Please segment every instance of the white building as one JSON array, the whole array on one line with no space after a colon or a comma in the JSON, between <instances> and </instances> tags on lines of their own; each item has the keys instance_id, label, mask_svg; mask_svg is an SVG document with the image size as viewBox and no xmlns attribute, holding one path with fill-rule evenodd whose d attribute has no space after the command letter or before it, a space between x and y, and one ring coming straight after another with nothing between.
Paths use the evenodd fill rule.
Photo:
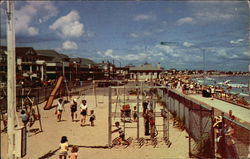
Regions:
<instances>
[{"instance_id":1,"label":"white building","mask_svg":"<svg viewBox=\"0 0 250 159\"><path fill-rule=\"evenodd\" d=\"M163 71L163 70L160 65L160 63L158 63L156 67L151 65L151 64L146 63L140 66L130 67L129 69L130 75L130 79L134 79L134 81L137 77L139 81L140 80L151 80L159 78L160 73Z\"/></svg>"}]
</instances>

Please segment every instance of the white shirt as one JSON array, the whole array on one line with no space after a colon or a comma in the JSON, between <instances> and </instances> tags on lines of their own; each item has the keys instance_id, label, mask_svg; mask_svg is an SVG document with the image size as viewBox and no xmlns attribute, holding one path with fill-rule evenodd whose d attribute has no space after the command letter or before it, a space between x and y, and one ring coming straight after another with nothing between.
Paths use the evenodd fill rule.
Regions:
<instances>
[{"instance_id":1,"label":"white shirt","mask_svg":"<svg viewBox=\"0 0 250 159\"><path fill-rule=\"evenodd\" d=\"M212 86L211 91L211 93L215 93L215 90Z\"/></svg>"},{"instance_id":2,"label":"white shirt","mask_svg":"<svg viewBox=\"0 0 250 159\"><path fill-rule=\"evenodd\" d=\"M58 109L59 110L63 110L64 108L64 100L62 103L58 102L57 110Z\"/></svg>"},{"instance_id":3,"label":"white shirt","mask_svg":"<svg viewBox=\"0 0 250 159\"><path fill-rule=\"evenodd\" d=\"M83 110L87 110L88 107L87 104L85 105L84 106L82 102L80 105L80 110L82 111Z\"/></svg>"}]
</instances>

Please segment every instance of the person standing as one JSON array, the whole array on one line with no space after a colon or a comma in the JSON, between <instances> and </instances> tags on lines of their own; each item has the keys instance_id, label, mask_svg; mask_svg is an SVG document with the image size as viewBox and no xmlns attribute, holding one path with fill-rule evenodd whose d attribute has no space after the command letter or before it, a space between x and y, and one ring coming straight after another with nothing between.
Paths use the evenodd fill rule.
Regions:
<instances>
[{"instance_id":1,"label":"person standing","mask_svg":"<svg viewBox=\"0 0 250 159\"><path fill-rule=\"evenodd\" d=\"M84 126L86 120L87 110L88 109L87 102L86 100L82 100L82 103L80 105L80 110L82 117L81 122L81 126Z\"/></svg>"},{"instance_id":2,"label":"person standing","mask_svg":"<svg viewBox=\"0 0 250 159\"><path fill-rule=\"evenodd\" d=\"M59 159L62 159L64 156L64 159L66 159L68 154L67 152L69 148L67 147L69 147L68 142L68 140L66 136L62 136L61 141L59 145L60 149L59 152Z\"/></svg>"},{"instance_id":3,"label":"person standing","mask_svg":"<svg viewBox=\"0 0 250 159\"><path fill-rule=\"evenodd\" d=\"M63 99L60 98L57 105L57 111L56 109L58 122L62 121L61 120L63 110L64 111L65 111L64 107L64 103Z\"/></svg>"},{"instance_id":4,"label":"person standing","mask_svg":"<svg viewBox=\"0 0 250 159\"><path fill-rule=\"evenodd\" d=\"M90 113L90 119L89 120L91 124L91 126L94 126L94 121L96 118L95 113L94 115L94 110L92 110L90 111L91 115Z\"/></svg>"},{"instance_id":5,"label":"person standing","mask_svg":"<svg viewBox=\"0 0 250 159\"><path fill-rule=\"evenodd\" d=\"M77 107L77 100L75 99L73 99L73 104L72 102L70 106L71 112L72 123L73 121L74 123L74 115L76 119L77 117L77 113L76 115Z\"/></svg>"}]
</instances>

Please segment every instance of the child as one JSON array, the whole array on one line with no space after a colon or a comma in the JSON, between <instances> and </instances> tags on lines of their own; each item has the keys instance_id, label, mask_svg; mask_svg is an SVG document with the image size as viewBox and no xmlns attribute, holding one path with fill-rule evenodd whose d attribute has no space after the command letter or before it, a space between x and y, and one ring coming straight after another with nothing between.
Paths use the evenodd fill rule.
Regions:
<instances>
[{"instance_id":1,"label":"child","mask_svg":"<svg viewBox=\"0 0 250 159\"><path fill-rule=\"evenodd\" d=\"M115 127L116 125L117 129L113 130L112 133L119 132L119 141L121 145L122 143L122 141L127 145L131 144L125 139L125 134L121 127L120 126L119 122L115 122Z\"/></svg>"},{"instance_id":2,"label":"child","mask_svg":"<svg viewBox=\"0 0 250 159\"><path fill-rule=\"evenodd\" d=\"M29 118L24 109L23 111L22 109L21 114L22 115L20 115L22 119L22 121L24 125L25 126L26 126L29 120Z\"/></svg>"},{"instance_id":3,"label":"child","mask_svg":"<svg viewBox=\"0 0 250 159\"><path fill-rule=\"evenodd\" d=\"M134 106L133 116L133 120L136 122L138 120L137 109L136 111L136 106Z\"/></svg>"},{"instance_id":4,"label":"child","mask_svg":"<svg viewBox=\"0 0 250 159\"><path fill-rule=\"evenodd\" d=\"M77 100L75 99L73 99L73 103L70 105L71 113L72 123L74 120L74 114L76 119L77 117L77 113L76 115L77 107Z\"/></svg>"},{"instance_id":5,"label":"child","mask_svg":"<svg viewBox=\"0 0 250 159\"><path fill-rule=\"evenodd\" d=\"M62 121L61 120L63 109L65 111L64 107L64 103L63 99L59 99L57 106L57 111L56 109L58 122Z\"/></svg>"},{"instance_id":6,"label":"child","mask_svg":"<svg viewBox=\"0 0 250 159\"><path fill-rule=\"evenodd\" d=\"M71 150L71 152L70 159L77 159L78 155L77 151L78 153L78 146L76 146L74 145Z\"/></svg>"},{"instance_id":7,"label":"child","mask_svg":"<svg viewBox=\"0 0 250 159\"><path fill-rule=\"evenodd\" d=\"M62 136L61 141L59 147L60 145L60 148L59 159L62 159L64 156L64 159L68 158L67 157L67 152L69 148L68 147L68 140L66 136Z\"/></svg>"},{"instance_id":8,"label":"child","mask_svg":"<svg viewBox=\"0 0 250 159\"><path fill-rule=\"evenodd\" d=\"M91 115L90 113L90 117L89 121L91 122L91 126L94 126L94 121L96 118L94 114L94 110L92 110L90 111Z\"/></svg>"},{"instance_id":9,"label":"child","mask_svg":"<svg viewBox=\"0 0 250 159\"><path fill-rule=\"evenodd\" d=\"M86 118L88 106L87 105L87 101L86 100L82 100L82 103L80 105L80 110L82 117L81 122L81 126L84 126Z\"/></svg>"}]
</instances>

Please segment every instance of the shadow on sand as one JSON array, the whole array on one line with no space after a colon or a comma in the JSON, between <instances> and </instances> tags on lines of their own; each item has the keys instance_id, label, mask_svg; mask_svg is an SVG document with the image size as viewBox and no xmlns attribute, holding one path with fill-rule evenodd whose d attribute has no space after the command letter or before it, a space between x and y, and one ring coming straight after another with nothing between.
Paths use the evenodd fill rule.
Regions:
<instances>
[{"instance_id":1,"label":"shadow on sand","mask_svg":"<svg viewBox=\"0 0 250 159\"><path fill-rule=\"evenodd\" d=\"M58 147L57 149L56 149L53 151L51 150L44 155L38 158L39 159L47 159L55 155L56 153L59 149ZM79 145L75 145L74 146L78 146L80 148L87 148L102 149L107 149L110 147L106 146L89 146ZM72 147L73 145L69 145L69 147Z\"/></svg>"},{"instance_id":2,"label":"shadow on sand","mask_svg":"<svg viewBox=\"0 0 250 159\"><path fill-rule=\"evenodd\" d=\"M53 156L54 154L55 156L55 154L59 149L60 148L57 149L53 151L50 150L49 152L42 156L37 159L47 159Z\"/></svg>"}]
</instances>

